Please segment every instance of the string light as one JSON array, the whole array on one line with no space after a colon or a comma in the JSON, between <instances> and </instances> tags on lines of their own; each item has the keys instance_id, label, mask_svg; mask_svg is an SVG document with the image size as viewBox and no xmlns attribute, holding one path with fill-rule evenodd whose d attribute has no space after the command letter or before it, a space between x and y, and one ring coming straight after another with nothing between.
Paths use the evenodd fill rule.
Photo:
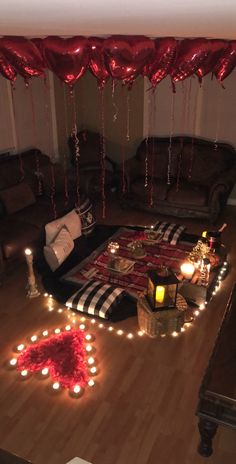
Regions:
<instances>
[{"instance_id":1,"label":"string light","mask_svg":"<svg viewBox=\"0 0 236 464\"><path fill-rule=\"evenodd\" d=\"M91 387L93 387L95 384L94 380L92 379L91 378L88 382L88 386Z\"/></svg>"},{"instance_id":2,"label":"string light","mask_svg":"<svg viewBox=\"0 0 236 464\"><path fill-rule=\"evenodd\" d=\"M65 329L66 331L70 331L71 330L71 326L70 325L66 325Z\"/></svg>"},{"instance_id":3,"label":"string light","mask_svg":"<svg viewBox=\"0 0 236 464\"><path fill-rule=\"evenodd\" d=\"M195 316L199 316L200 312L197 310L194 311Z\"/></svg>"},{"instance_id":4,"label":"string light","mask_svg":"<svg viewBox=\"0 0 236 464\"><path fill-rule=\"evenodd\" d=\"M62 307L61 309L60 307L58 310L58 313L62 313L63 311Z\"/></svg>"},{"instance_id":5,"label":"string light","mask_svg":"<svg viewBox=\"0 0 236 464\"><path fill-rule=\"evenodd\" d=\"M58 334L62 331L58 328L56 328L54 331L55 334Z\"/></svg>"},{"instance_id":6,"label":"string light","mask_svg":"<svg viewBox=\"0 0 236 464\"><path fill-rule=\"evenodd\" d=\"M145 333L141 330L137 332L138 336L142 337L144 334Z\"/></svg>"},{"instance_id":7,"label":"string light","mask_svg":"<svg viewBox=\"0 0 236 464\"><path fill-rule=\"evenodd\" d=\"M119 329L117 332L118 335L120 336L124 333L123 330Z\"/></svg>"},{"instance_id":8,"label":"string light","mask_svg":"<svg viewBox=\"0 0 236 464\"><path fill-rule=\"evenodd\" d=\"M178 335L179 334L175 331L173 332L172 333L172 337L177 337Z\"/></svg>"},{"instance_id":9,"label":"string light","mask_svg":"<svg viewBox=\"0 0 236 464\"><path fill-rule=\"evenodd\" d=\"M21 371L21 375L22 377L26 377L28 375L28 371L25 369Z\"/></svg>"},{"instance_id":10,"label":"string light","mask_svg":"<svg viewBox=\"0 0 236 464\"><path fill-rule=\"evenodd\" d=\"M34 335L29 339L33 342L35 342L36 341L38 337L35 335Z\"/></svg>"},{"instance_id":11,"label":"string light","mask_svg":"<svg viewBox=\"0 0 236 464\"><path fill-rule=\"evenodd\" d=\"M86 341L90 341L92 338L91 334L87 334L85 337Z\"/></svg>"},{"instance_id":12,"label":"string light","mask_svg":"<svg viewBox=\"0 0 236 464\"><path fill-rule=\"evenodd\" d=\"M92 350L92 346L91 345L87 345L86 348L86 349L87 352L91 352Z\"/></svg>"},{"instance_id":13,"label":"string light","mask_svg":"<svg viewBox=\"0 0 236 464\"><path fill-rule=\"evenodd\" d=\"M82 330L85 330L85 325L84 324L80 324L79 328Z\"/></svg>"},{"instance_id":14,"label":"string light","mask_svg":"<svg viewBox=\"0 0 236 464\"><path fill-rule=\"evenodd\" d=\"M46 337L47 337L49 333L48 330L44 330L42 333L43 336Z\"/></svg>"},{"instance_id":15,"label":"string light","mask_svg":"<svg viewBox=\"0 0 236 464\"><path fill-rule=\"evenodd\" d=\"M114 330L112 326L111 325L108 329L110 332Z\"/></svg>"},{"instance_id":16,"label":"string light","mask_svg":"<svg viewBox=\"0 0 236 464\"><path fill-rule=\"evenodd\" d=\"M128 333L127 338L132 339L133 338L133 334L132 333Z\"/></svg>"},{"instance_id":17,"label":"string light","mask_svg":"<svg viewBox=\"0 0 236 464\"><path fill-rule=\"evenodd\" d=\"M93 318L91 321L92 324L95 324L96 322L95 318L94 320Z\"/></svg>"},{"instance_id":18,"label":"string light","mask_svg":"<svg viewBox=\"0 0 236 464\"><path fill-rule=\"evenodd\" d=\"M95 361L93 357L92 356L88 358L88 364L90 365L94 364Z\"/></svg>"},{"instance_id":19,"label":"string light","mask_svg":"<svg viewBox=\"0 0 236 464\"><path fill-rule=\"evenodd\" d=\"M103 328L104 326L101 322L99 325L99 328Z\"/></svg>"}]
</instances>

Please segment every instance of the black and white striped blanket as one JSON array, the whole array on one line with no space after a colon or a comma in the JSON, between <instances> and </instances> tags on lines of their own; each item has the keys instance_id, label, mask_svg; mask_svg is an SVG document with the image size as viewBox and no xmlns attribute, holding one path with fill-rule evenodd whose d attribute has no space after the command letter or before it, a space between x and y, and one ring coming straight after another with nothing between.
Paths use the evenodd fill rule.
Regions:
<instances>
[{"instance_id":1,"label":"black and white striped blanket","mask_svg":"<svg viewBox=\"0 0 236 464\"><path fill-rule=\"evenodd\" d=\"M168 242L172 245L176 245L182 233L186 228L186 226L182 225L181 225L158 221L158 222L154 224L153 229L155 231L159 233L163 233L163 239L161 240Z\"/></svg>"},{"instance_id":2,"label":"black and white striped blanket","mask_svg":"<svg viewBox=\"0 0 236 464\"><path fill-rule=\"evenodd\" d=\"M108 319L112 309L126 293L123 289L109 284L105 284L94 280L89 280L84 286L75 293L67 300L66 305L68 308L72 308L85 313L98 316L105 319Z\"/></svg>"}]
</instances>

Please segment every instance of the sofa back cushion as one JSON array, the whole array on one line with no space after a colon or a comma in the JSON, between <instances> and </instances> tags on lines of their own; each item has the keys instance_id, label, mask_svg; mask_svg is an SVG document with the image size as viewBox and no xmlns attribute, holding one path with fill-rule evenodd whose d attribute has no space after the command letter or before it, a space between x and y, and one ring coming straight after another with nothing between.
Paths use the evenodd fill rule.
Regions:
<instances>
[{"instance_id":1,"label":"sofa back cushion","mask_svg":"<svg viewBox=\"0 0 236 464\"><path fill-rule=\"evenodd\" d=\"M26 182L22 182L12 187L0 191L0 200L4 206L5 210L7 214L12 214L18 211L22 210L28 206L33 205L36 201L35 196L30 187Z\"/></svg>"},{"instance_id":2,"label":"sofa back cushion","mask_svg":"<svg viewBox=\"0 0 236 464\"><path fill-rule=\"evenodd\" d=\"M152 137L143 140L138 148L136 157L140 163L140 170L145 174L146 161L145 161L147 155L148 159L148 164L149 174L153 173L153 177L165 180L168 175L168 163L170 170L170 178L173 180L179 177L197 184L209 185L213 181L222 173L230 169L235 163L236 155L232 146L222 143L218 143L217 148L214 142L202 139L183 136L176 136L172 138L171 143L169 137Z\"/></svg>"}]
</instances>

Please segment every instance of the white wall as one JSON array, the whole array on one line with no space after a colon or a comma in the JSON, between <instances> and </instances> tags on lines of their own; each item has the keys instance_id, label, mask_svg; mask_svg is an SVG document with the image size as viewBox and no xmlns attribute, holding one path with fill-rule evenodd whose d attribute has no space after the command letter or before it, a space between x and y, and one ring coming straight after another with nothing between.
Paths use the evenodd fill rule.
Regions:
<instances>
[{"instance_id":1,"label":"white wall","mask_svg":"<svg viewBox=\"0 0 236 464\"><path fill-rule=\"evenodd\" d=\"M13 90L11 90L11 84L5 79L0 77L0 152L11 150L12 153L37 146L41 151L53 156L57 155L57 137L55 130L53 109L54 105L53 98L54 100L53 86L49 84L48 79L46 85L42 78L33 78L30 83L28 89L22 77L18 76Z\"/></svg>"},{"instance_id":2,"label":"white wall","mask_svg":"<svg viewBox=\"0 0 236 464\"><path fill-rule=\"evenodd\" d=\"M175 106L173 128L174 134L194 135L215 140L224 141L236 146L236 70L224 81L224 90L215 79L211 81L211 76L206 76L200 88L197 78L190 78L176 85L176 95L173 97L172 87L168 78L161 82L153 95L149 90L150 84L146 80L144 95L144 135L150 135L169 136L171 128L171 105L174 97ZM236 201L236 188L235 186L230 198Z\"/></svg>"}]
</instances>

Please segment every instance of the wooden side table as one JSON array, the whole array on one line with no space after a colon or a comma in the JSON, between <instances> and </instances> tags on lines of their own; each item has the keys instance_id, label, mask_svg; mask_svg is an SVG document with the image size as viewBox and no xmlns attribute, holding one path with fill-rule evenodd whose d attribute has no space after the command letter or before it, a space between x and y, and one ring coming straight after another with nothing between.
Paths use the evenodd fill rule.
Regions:
<instances>
[{"instance_id":1,"label":"wooden side table","mask_svg":"<svg viewBox=\"0 0 236 464\"><path fill-rule=\"evenodd\" d=\"M140 329L150 337L155 338L159 335L167 334L171 334L174 332L180 332L183 325L185 321L185 313L188 307L187 303L182 295L178 294L177 297L176 308L164 310L157 311L153 312L145 296L139 297L137 304L138 320Z\"/></svg>"}]
</instances>

